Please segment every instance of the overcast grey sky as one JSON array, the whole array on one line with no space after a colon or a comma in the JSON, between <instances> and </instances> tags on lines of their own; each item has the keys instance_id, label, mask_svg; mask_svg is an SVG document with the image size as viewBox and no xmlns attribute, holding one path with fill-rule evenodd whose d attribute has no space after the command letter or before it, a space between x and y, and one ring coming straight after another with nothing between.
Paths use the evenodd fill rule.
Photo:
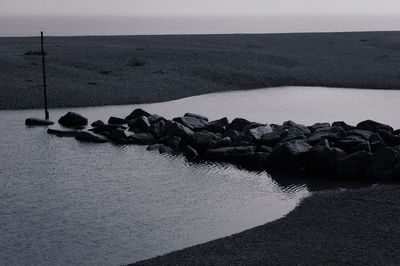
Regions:
<instances>
[{"instance_id":1,"label":"overcast grey sky","mask_svg":"<svg viewBox=\"0 0 400 266\"><path fill-rule=\"evenodd\" d=\"M50 14L55 15L220 15L224 14L229 15L272 14L342 14L350 13L363 14L400 14L400 0L0 0L0 14L5 15L46 15Z\"/></svg>"}]
</instances>

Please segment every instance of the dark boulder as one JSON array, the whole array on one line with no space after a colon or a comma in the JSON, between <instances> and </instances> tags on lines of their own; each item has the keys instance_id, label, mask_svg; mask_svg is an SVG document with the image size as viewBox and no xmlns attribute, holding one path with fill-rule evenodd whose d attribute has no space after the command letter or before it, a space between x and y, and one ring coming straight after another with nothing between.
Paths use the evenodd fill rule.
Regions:
<instances>
[{"instance_id":1,"label":"dark boulder","mask_svg":"<svg viewBox=\"0 0 400 266\"><path fill-rule=\"evenodd\" d=\"M228 129L223 133L223 137L228 137L230 138L232 142L238 142L241 135L238 131L232 129Z\"/></svg>"},{"instance_id":2,"label":"dark boulder","mask_svg":"<svg viewBox=\"0 0 400 266\"><path fill-rule=\"evenodd\" d=\"M256 148L254 147L256 146L239 146L237 147L225 147L213 149L209 149L205 152L204 156L206 159L215 160L224 160L224 161L232 159L233 156L238 156L236 155L243 154L254 153Z\"/></svg>"},{"instance_id":3,"label":"dark boulder","mask_svg":"<svg viewBox=\"0 0 400 266\"><path fill-rule=\"evenodd\" d=\"M343 178L354 177L360 177L358 178L364 177L366 173L366 169L371 165L373 158L373 154L365 151L358 151L360 152L353 153L338 161L337 166L337 171Z\"/></svg>"},{"instance_id":4,"label":"dark boulder","mask_svg":"<svg viewBox=\"0 0 400 266\"><path fill-rule=\"evenodd\" d=\"M90 125L93 127L97 127L95 128L99 127L104 126L104 122L102 120L98 120L94 122Z\"/></svg>"},{"instance_id":5,"label":"dark boulder","mask_svg":"<svg viewBox=\"0 0 400 266\"><path fill-rule=\"evenodd\" d=\"M293 140L299 140L307 138L306 132L308 132L303 129L304 128L292 126L294 127L286 127L288 126L284 127L286 130L287 134L280 139L280 142L285 142Z\"/></svg>"},{"instance_id":6,"label":"dark boulder","mask_svg":"<svg viewBox=\"0 0 400 266\"><path fill-rule=\"evenodd\" d=\"M164 153L175 154L175 151L171 148L163 144L162 143L159 147L159 153L163 154Z\"/></svg>"},{"instance_id":7,"label":"dark boulder","mask_svg":"<svg viewBox=\"0 0 400 266\"><path fill-rule=\"evenodd\" d=\"M322 139L326 139L330 141L340 140L346 137L346 131L345 131L340 127L330 127L326 128L322 128L315 130L307 140L307 142L313 144L318 142L322 140Z\"/></svg>"},{"instance_id":8,"label":"dark boulder","mask_svg":"<svg viewBox=\"0 0 400 266\"><path fill-rule=\"evenodd\" d=\"M350 153L352 153L351 150L354 147L358 145L361 145L369 142L361 138L354 139L352 138L344 138L346 139L339 140L335 142L335 146L349 152Z\"/></svg>"},{"instance_id":9,"label":"dark boulder","mask_svg":"<svg viewBox=\"0 0 400 266\"><path fill-rule=\"evenodd\" d=\"M304 135L308 136L309 134L310 136L311 132L309 128L307 126L293 122L294 121L289 120L284 122L283 125L284 128L291 128L293 127L298 129L302 131Z\"/></svg>"},{"instance_id":10,"label":"dark boulder","mask_svg":"<svg viewBox=\"0 0 400 266\"><path fill-rule=\"evenodd\" d=\"M166 120L165 118L160 116L156 114L151 114L153 115L147 116L147 118L150 123L151 124L158 123L162 121L166 122L164 121Z\"/></svg>"},{"instance_id":11,"label":"dark boulder","mask_svg":"<svg viewBox=\"0 0 400 266\"><path fill-rule=\"evenodd\" d=\"M208 124L208 119L206 120L196 116L185 116L181 117L178 117L173 119L173 121L177 122L187 127L192 130L196 131L200 130L205 129Z\"/></svg>"},{"instance_id":12,"label":"dark boulder","mask_svg":"<svg viewBox=\"0 0 400 266\"><path fill-rule=\"evenodd\" d=\"M104 137L100 135L94 134L90 132L85 131L81 131L76 134L75 139L77 139L79 141L84 142L99 143L103 143L107 142L107 139Z\"/></svg>"},{"instance_id":13,"label":"dark boulder","mask_svg":"<svg viewBox=\"0 0 400 266\"><path fill-rule=\"evenodd\" d=\"M222 136L218 133L214 133L206 131L202 131L200 132L196 132L190 136L190 142L193 147L200 151L203 151L209 148L217 146L218 143L222 140Z\"/></svg>"},{"instance_id":14,"label":"dark boulder","mask_svg":"<svg viewBox=\"0 0 400 266\"><path fill-rule=\"evenodd\" d=\"M205 128L205 130L215 133L223 133L226 129L227 125L229 124L229 120L225 117L218 120L215 120L208 123L208 124Z\"/></svg>"},{"instance_id":15,"label":"dark boulder","mask_svg":"<svg viewBox=\"0 0 400 266\"><path fill-rule=\"evenodd\" d=\"M164 136L165 132L165 126L166 124L164 120L160 120L159 122L151 124L149 131L155 136L159 138L163 136Z\"/></svg>"},{"instance_id":16,"label":"dark boulder","mask_svg":"<svg viewBox=\"0 0 400 266\"><path fill-rule=\"evenodd\" d=\"M73 112L68 112L68 113L61 117L58 121L62 126L70 128L81 128L85 127L88 123L88 119L77 113Z\"/></svg>"},{"instance_id":17,"label":"dark boulder","mask_svg":"<svg viewBox=\"0 0 400 266\"><path fill-rule=\"evenodd\" d=\"M355 127L350 125L349 125L343 121L335 121L337 122L333 122L332 125L334 127L340 127L344 129L345 131L349 131L350 130L355 129Z\"/></svg>"},{"instance_id":18,"label":"dark boulder","mask_svg":"<svg viewBox=\"0 0 400 266\"><path fill-rule=\"evenodd\" d=\"M400 136L396 135L393 134L385 130L379 129L376 132L384 141L388 146L395 146L400 145Z\"/></svg>"},{"instance_id":19,"label":"dark boulder","mask_svg":"<svg viewBox=\"0 0 400 266\"><path fill-rule=\"evenodd\" d=\"M281 128L283 129L277 129L270 133L266 134L262 136L260 142L264 145L273 147L271 146L273 146L278 143L284 138L288 135L289 131L287 129Z\"/></svg>"},{"instance_id":20,"label":"dark boulder","mask_svg":"<svg viewBox=\"0 0 400 266\"><path fill-rule=\"evenodd\" d=\"M365 142L358 144L354 146L349 149L349 153L354 153L360 151L372 152L371 151L371 147L369 142L365 141Z\"/></svg>"},{"instance_id":21,"label":"dark boulder","mask_svg":"<svg viewBox=\"0 0 400 266\"><path fill-rule=\"evenodd\" d=\"M139 108L137 109L136 109L129 115L125 118L128 121L135 119L136 119L143 116L148 117L152 115L147 112Z\"/></svg>"},{"instance_id":22,"label":"dark boulder","mask_svg":"<svg viewBox=\"0 0 400 266\"><path fill-rule=\"evenodd\" d=\"M374 152L374 153L386 147L387 146L385 142L381 137L379 134L374 133L369 140L372 152Z\"/></svg>"},{"instance_id":23,"label":"dark boulder","mask_svg":"<svg viewBox=\"0 0 400 266\"><path fill-rule=\"evenodd\" d=\"M331 127L330 123L316 123L313 125L308 127L308 129L312 132L318 129L325 128L327 128Z\"/></svg>"},{"instance_id":24,"label":"dark boulder","mask_svg":"<svg viewBox=\"0 0 400 266\"><path fill-rule=\"evenodd\" d=\"M393 130L393 128L385 124L380 123L372 120L366 120L361 122L355 127L358 129L375 132L380 129L390 132L394 131Z\"/></svg>"},{"instance_id":25,"label":"dark boulder","mask_svg":"<svg viewBox=\"0 0 400 266\"><path fill-rule=\"evenodd\" d=\"M108 121L108 124L115 124L119 125L123 124L127 124L129 122L125 119L111 116Z\"/></svg>"},{"instance_id":26,"label":"dark boulder","mask_svg":"<svg viewBox=\"0 0 400 266\"><path fill-rule=\"evenodd\" d=\"M151 133L136 133L138 134L133 134L127 137L127 140L132 144L145 145L149 145L154 143L157 141Z\"/></svg>"},{"instance_id":27,"label":"dark boulder","mask_svg":"<svg viewBox=\"0 0 400 266\"><path fill-rule=\"evenodd\" d=\"M184 117L193 117L198 119L203 120L208 122L210 120L206 117L198 114L190 113L185 113Z\"/></svg>"},{"instance_id":28,"label":"dark boulder","mask_svg":"<svg viewBox=\"0 0 400 266\"><path fill-rule=\"evenodd\" d=\"M185 138L190 137L194 132L189 128L181 124L180 123L167 121L165 125L165 135L170 136L177 136Z\"/></svg>"},{"instance_id":29,"label":"dark boulder","mask_svg":"<svg viewBox=\"0 0 400 266\"><path fill-rule=\"evenodd\" d=\"M380 150L374 154L372 164L368 167L367 172L367 177L374 179L381 180L386 180L391 178L391 172L400 161L400 155L395 149L388 147Z\"/></svg>"},{"instance_id":30,"label":"dark boulder","mask_svg":"<svg viewBox=\"0 0 400 266\"><path fill-rule=\"evenodd\" d=\"M258 141L262 139L261 138L262 136L267 134L273 132L273 130L271 126L269 125L263 125L253 128L249 129L249 135L253 137L254 139Z\"/></svg>"},{"instance_id":31,"label":"dark boulder","mask_svg":"<svg viewBox=\"0 0 400 266\"><path fill-rule=\"evenodd\" d=\"M244 128L252 123L252 122L249 121L245 119L241 118L235 118L227 127L227 129L232 129L238 131L243 131Z\"/></svg>"},{"instance_id":32,"label":"dark boulder","mask_svg":"<svg viewBox=\"0 0 400 266\"><path fill-rule=\"evenodd\" d=\"M328 171L332 171L336 170L336 165L338 161L342 159L346 156L346 152L339 148L334 148L323 146L314 146L305 153L303 157L306 167L312 171L316 171L323 172L327 174L332 174Z\"/></svg>"},{"instance_id":33,"label":"dark boulder","mask_svg":"<svg viewBox=\"0 0 400 266\"><path fill-rule=\"evenodd\" d=\"M168 146L174 150L174 151L178 151L180 149L182 141L182 138L178 136L167 136L163 138L163 144L164 144Z\"/></svg>"},{"instance_id":34,"label":"dark boulder","mask_svg":"<svg viewBox=\"0 0 400 266\"><path fill-rule=\"evenodd\" d=\"M193 159L199 156L199 154L194 148L189 145L184 145L181 150L182 152L187 158L192 159Z\"/></svg>"},{"instance_id":35,"label":"dark boulder","mask_svg":"<svg viewBox=\"0 0 400 266\"><path fill-rule=\"evenodd\" d=\"M110 139L114 142L123 144L127 143L128 136L125 131L126 130L120 129L122 128L119 128L111 130L110 135Z\"/></svg>"},{"instance_id":36,"label":"dark boulder","mask_svg":"<svg viewBox=\"0 0 400 266\"><path fill-rule=\"evenodd\" d=\"M291 141L277 144L273 149L271 155L271 162L276 165L282 166L295 167L301 167L301 162L302 156L306 153L312 148L309 144L302 140L293 140Z\"/></svg>"},{"instance_id":37,"label":"dark boulder","mask_svg":"<svg viewBox=\"0 0 400 266\"><path fill-rule=\"evenodd\" d=\"M142 116L135 119L129 121L128 125L129 127L129 131L138 132L136 133L144 132L148 132L151 126L151 125L146 116Z\"/></svg>"},{"instance_id":38,"label":"dark boulder","mask_svg":"<svg viewBox=\"0 0 400 266\"><path fill-rule=\"evenodd\" d=\"M34 118L27 118L25 121L25 125L30 126L47 126L52 125L55 123L49 120L46 120Z\"/></svg>"},{"instance_id":39,"label":"dark boulder","mask_svg":"<svg viewBox=\"0 0 400 266\"><path fill-rule=\"evenodd\" d=\"M357 129L353 129L349 131L346 133L350 136L355 136L363 138L365 140L369 140L373 134L373 132L372 131Z\"/></svg>"},{"instance_id":40,"label":"dark boulder","mask_svg":"<svg viewBox=\"0 0 400 266\"><path fill-rule=\"evenodd\" d=\"M58 130L49 128L48 130L47 128L47 133L50 134L55 135L59 137L75 137L79 131L73 130Z\"/></svg>"}]
</instances>

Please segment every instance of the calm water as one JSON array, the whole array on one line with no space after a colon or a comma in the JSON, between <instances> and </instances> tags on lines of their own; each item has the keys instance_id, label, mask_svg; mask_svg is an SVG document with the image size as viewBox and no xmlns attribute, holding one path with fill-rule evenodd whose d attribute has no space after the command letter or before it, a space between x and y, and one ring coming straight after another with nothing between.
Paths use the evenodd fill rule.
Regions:
<instances>
[{"instance_id":1,"label":"calm water","mask_svg":"<svg viewBox=\"0 0 400 266\"><path fill-rule=\"evenodd\" d=\"M43 29L47 35L59 36L94 35L133 35L166 34L207 34L230 33L273 33L296 32L330 32L353 31L383 31L400 30L400 16L394 16L301 16L285 16L245 17L0 17L0 36L35 36Z\"/></svg>"},{"instance_id":2,"label":"calm water","mask_svg":"<svg viewBox=\"0 0 400 266\"><path fill-rule=\"evenodd\" d=\"M69 138L59 138L46 134L45 128L26 128L23 120L28 116L42 116L41 110L22 110L18 111L0 111L2 139L0 143L0 231L2 240L0 244L0 261L7 265L119 265L155 256L241 231L282 217L296 207L302 199L310 194L306 184L300 183L282 187L265 172L258 173L241 170L229 165L207 164L191 164L181 158L146 151L144 146L117 146L110 144L84 144ZM230 92L192 97L170 102L141 105L97 107L93 108L68 108L84 114L92 121L99 118L107 119L109 115L124 116L137 107L171 118L186 112L196 112L213 118L241 116L255 121L280 123L288 119L308 124L341 119L351 123L368 118L376 119L400 127L400 118L397 113L400 102L400 91L385 91L296 87L287 87L239 92ZM54 120L65 113L66 109L51 110L51 115Z\"/></svg>"}]
</instances>

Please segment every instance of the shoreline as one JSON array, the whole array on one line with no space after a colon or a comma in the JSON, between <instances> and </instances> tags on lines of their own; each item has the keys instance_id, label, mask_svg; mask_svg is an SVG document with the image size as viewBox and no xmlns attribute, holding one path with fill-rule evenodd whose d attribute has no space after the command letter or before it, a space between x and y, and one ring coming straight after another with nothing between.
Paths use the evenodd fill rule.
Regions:
<instances>
[{"instance_id":1,"label":"shoreline","mask_svg":"<svg viewBox=\"0 0 400 266\"><path fill-rule=\"evenodd\" d=\"M345 264L358 265L396 265L400 259L398 243L398 237L400 233L398 202L400 198L400 188L396 186L381 185L353 190L317 192L307 198L293 211L283 218L236 234L151 259L137 262L130 265L341 265Z\"/></svg>"},{"instance_id":2,"label":"shoreline","mask_svg":"<svg viewBox=\"0 0 400 266\"><path fill-rule=\"evenodd\" d=\"M80 37L46 37L49 107L81 107L103 105L135 104L173 100L181 98L215 92L286 86L313 86L378 89L399 89L400 79L396 70L400 60L400 32L384 32L309 33L180 35L100 36ZM43 103L40 56L24 55L27 51L36 51L39 47L39 38L31 37L5 37L0 39L0 109L19 109L40 108Z\"/></svg>"}]
</instances>

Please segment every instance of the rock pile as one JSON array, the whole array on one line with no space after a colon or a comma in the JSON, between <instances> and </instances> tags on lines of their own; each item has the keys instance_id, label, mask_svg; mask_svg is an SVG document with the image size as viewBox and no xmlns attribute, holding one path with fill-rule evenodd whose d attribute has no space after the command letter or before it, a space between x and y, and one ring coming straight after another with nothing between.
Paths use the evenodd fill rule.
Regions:
<instances>
[{"instance_id":1,"label":"rock pile","mask_svg":"<svg viewBox=\"0 0 400 266\"><path fill-rule=\"evenodd\" d=\"M187 113L183 116L168 120L158 115L148 113L141 109L137 109L125 118L110 117L107 124L99 120L92 123L90 129L86 131L78 130L57 130L49 129L48 133L60 136L73 137L80 141L101 143L109 141L118 144L129 145L127 144L148 145L148 150L157 150L161 153L183 154L189 159L195 159L230 162L241 166L264 169L286 169L332 176L343 179L356 178L378 181L400 181L400 130L395 130L390 126L370 120L362 121L354 127L341 121L332 123L317 123L311 126L306 126L287 120L283 125L255 123L242 118L237 118L230 122L227 118L211 121L206 117L195 114ZM59 122L70 127L80 127L87 123L87 119L77 114L69 113L66 120L62 118Z\"/></svg>"}]
</instances>

